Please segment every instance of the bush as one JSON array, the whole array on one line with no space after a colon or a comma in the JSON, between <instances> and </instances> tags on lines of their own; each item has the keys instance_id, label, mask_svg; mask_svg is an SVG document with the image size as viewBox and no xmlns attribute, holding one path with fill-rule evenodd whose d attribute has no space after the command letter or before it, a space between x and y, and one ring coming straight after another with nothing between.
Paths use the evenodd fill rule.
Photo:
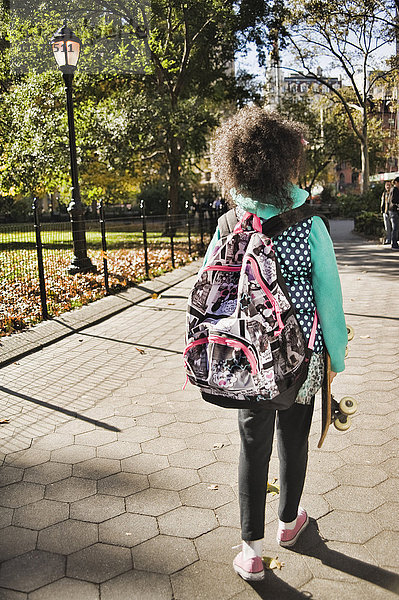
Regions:
<instances>
[{"instance_id":1,"label":"bush","mask_svg":"<svg viewBox=\"0 0 399 600\"><path fill-rule=\"evenodd\" d=\"M383 184L376 184L374 187L369 189L365 194L359 195L350 194L339 196L336 199L339 210L339 216L347 218L356 217L362 212L378 213L380 206L380 201L383 189Z\"/></svg>"},{"instance_id":2,"label":"bush","mask_svg":"<svg viewBox=\"0 0 399 600\"><path fill-rule=\"evenodd\" d=\"M359 214L354 217L355 228L354 226L355 231L364 235L369 236L373 238L378 238L384 235L384 227L382 217L380 213L369 211L363 211Z\"/></svg>"}]
</instances>

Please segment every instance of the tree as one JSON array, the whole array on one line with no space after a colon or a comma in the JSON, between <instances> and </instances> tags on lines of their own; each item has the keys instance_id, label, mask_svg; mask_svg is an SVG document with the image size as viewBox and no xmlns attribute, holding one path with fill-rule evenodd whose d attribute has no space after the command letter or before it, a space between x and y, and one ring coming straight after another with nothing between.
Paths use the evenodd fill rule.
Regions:
<instances>
[{"instance_id":1,"label":"tree","mask_svg":"<svg viewBox=\"0 0 399 600\"><path fill-rule=\"evenodd\" d=\"M231 68L236 51L244 47L251 35L259 42L265 37L264 29L269 13L267 0L192 0L185 2L174 0L153 0L150 6L137 0L111 0L97 3L92 0L71 0L68 6L69 23L85 43L80 65L82 76L76 78L77 95L86 94L98 104L91 134L86 139L93 155L101 156L109 167L132 171L138 166L143 172L148 164L157 166L161 160L168 166L169 200L172 213L179 211L179 192L182 172L189 164L190 157L200 156L206 149L209 133L218 121L225 105L249 94L244 85L237 84ZM49 59L43 59L50 35L62 22L62 5L56 0L48 0L43 15L43 6L33 0L25 0L14 17L12 65L19 71L30 68L28 54L15 51L19 44L24 44L29 34L39 69L49 68ZM117 42L110 53L108 42ZM104 92L100 98L94 83ZM103 137L96 137L95 133L104 133ZM107 98L106 93L111 91L111 97ZM36 23L41 22L40 32Z\"/></svg>"},{"instance_id":2,"label":"tree","mask_svg":"<svg viewBox=\"0 0 399 600\"><path fill-rule=\"evenodd\" d=\"M308 0L303 3L295 0L289 3L290 10L287 20L287 37L288 45L294 53L300 66L292 71L312 77L330 90L340 103L347 117L361 149L362 190L367 191L369 184L370 167L369 160L369 101L371 90L382 74L370 75L378 61L378 53L396 38L394 28L395 16L391 2L386 5L378 0ZM349 100L339 87L335 86L317 71L317 64L323 57L329 59L331 68L338 68L342 70L354 97ZM391 26L386 26L390 20Z\"/></svg>"}]
</instances>

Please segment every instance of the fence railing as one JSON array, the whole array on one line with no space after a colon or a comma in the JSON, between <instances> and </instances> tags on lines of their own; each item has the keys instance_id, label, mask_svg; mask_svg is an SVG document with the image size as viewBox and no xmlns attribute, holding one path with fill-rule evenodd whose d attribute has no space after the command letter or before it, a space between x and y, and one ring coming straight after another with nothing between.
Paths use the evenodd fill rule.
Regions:
<instances>
[{"instance_id":1,"label":"fence railing","mask_svg":"<svg viewBox=\"0 0 399 600\"><path fill-rule=\"evenodd\" d=\"M38 209L34 205L34 222L30 224L0 226L0 330L2 335L21 330L44 319L50 318L104 296L121 290L131 285L160 274L184 263L203 252L215 228L219 213L192 212L187 205L184 214L167 216L157 215L147 215L142 204L140 217L107 218L105 206L99 204L99 218L85 223L88 256L97 271L72 275L67 272L74 258L71 224L67 222L41 223Z\"/></svg>"}]
</instances>

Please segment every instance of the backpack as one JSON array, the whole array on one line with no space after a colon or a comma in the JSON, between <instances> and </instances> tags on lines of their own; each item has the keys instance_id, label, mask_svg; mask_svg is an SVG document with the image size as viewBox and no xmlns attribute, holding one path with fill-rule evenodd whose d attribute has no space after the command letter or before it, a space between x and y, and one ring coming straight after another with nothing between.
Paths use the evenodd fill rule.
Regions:
<instances>
[{"instance_id":1,"label":"backpack","mask_svg":"<svg viewBox=\"0 0 399 600\"><path fill-rule=\"evenodd\" d=\"M238 222L234 209L221 217L218 222L221 235L206 266L201 269L188 299L186 338L184 357L187 380L200 388L204 400L228 408L262 408L284 410L293 404L299 390L307 377L309 362L312 354L317 324L316 312L308 345L300 326L274 251L272 239L293 225L318 213L306 205L273 217L262 224L259 217L247 211Z\"/></svg>"}]
</instances>

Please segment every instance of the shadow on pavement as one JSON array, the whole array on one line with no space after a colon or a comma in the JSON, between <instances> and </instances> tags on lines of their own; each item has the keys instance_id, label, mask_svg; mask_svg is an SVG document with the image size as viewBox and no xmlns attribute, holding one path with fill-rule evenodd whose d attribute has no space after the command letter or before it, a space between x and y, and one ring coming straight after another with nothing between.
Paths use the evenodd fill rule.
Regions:
<instances>
[{"instance_id":1,"label":"shadow on pavement","mask_svg":"<svg viewBox=\"0 0 399 600\"><path fill-rule=\"evenodd\" d=\"M279 578L273 571L267 570L265 573L265 578L262 582L249 584L259 597L265 600L303 600L311 598L313 596L307 592L302 592L294 588Z\"/></svg>"},{"instance_id":2,"label":"shadow on pavement","mask_svg":"<svg viewBox=\"0 0 399 600\"><path fill-rule=\"evenodd\" d=\"M35 398L29 396L2 386L0 386L0 391L6 394L11 395L43 407L62 413L66 415L80 420L110 431L118 432L122 431L119 428L86 416L69 409Z\"/></svg>"},{"instance_id":3,"label":"shadow on pavement","mask_svg":"<svg viewBox=\"0 0 399 600\"><path fill-rule=\"evenodd\" d=\"M319 532L318 526L315 520L310 519L310 525L297 544L291 550L303 555L319 559L324 565L362 580L366 581L397 594L399 593L399 576L395 573L377 566L365 562L329 548Z\"/></svg>"},{"instance_id":4,"label":"shadow on pavement","mask_svg":"<svg viewBox=\"0 0 399 600\"><path fill-rule=\"evenodd\" d=\"M334 244L338 263L342 267L346 267L355 268L358 272L365 271L369 274L385 277L389 276L397 278L399 274L398 265L399 267L399 251L394 251L388 246L379 246L363 241L359 242L357 240L342 244L342 242Z\"/></svg>"}]
</instances>

